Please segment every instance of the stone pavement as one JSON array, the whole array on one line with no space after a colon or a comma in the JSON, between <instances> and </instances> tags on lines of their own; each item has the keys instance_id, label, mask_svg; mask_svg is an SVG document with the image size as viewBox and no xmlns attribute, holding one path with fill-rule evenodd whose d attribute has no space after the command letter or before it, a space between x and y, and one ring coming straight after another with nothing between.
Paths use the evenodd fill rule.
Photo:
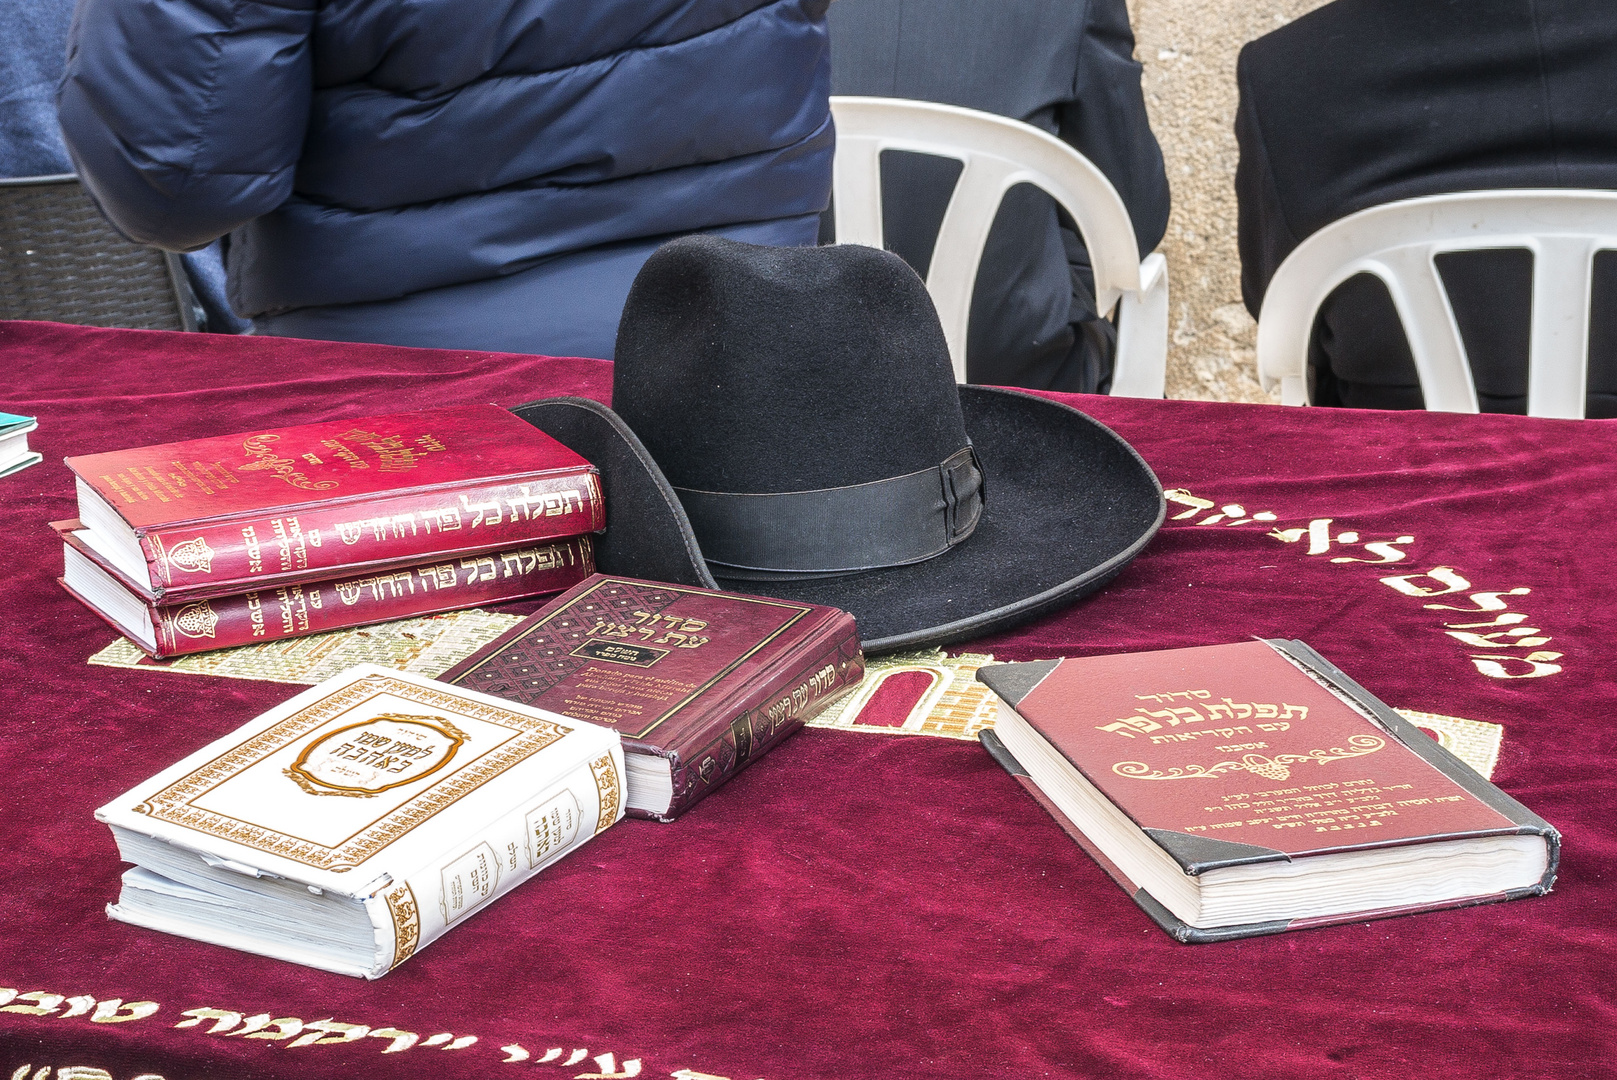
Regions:
<instances>
[{"instance_id":1,"label":"stone pavement","mask_svg":"<svg viewBox=\"0 0 1617 1080\"><path fill-rule=\"evenodd\" d=\"M1255 364L1255 326L1241 302L1233 179L1238 158L1232 123L1237 102L1235 64L1241 45L1318 6L1322 0L1129 0L1151 123L1164 151L1174 207L1161 249L1168 260L1171 309L1167 393L1168 398L1259 402L1278 401L1259 388Z\"/></svg>"}]
</instances>

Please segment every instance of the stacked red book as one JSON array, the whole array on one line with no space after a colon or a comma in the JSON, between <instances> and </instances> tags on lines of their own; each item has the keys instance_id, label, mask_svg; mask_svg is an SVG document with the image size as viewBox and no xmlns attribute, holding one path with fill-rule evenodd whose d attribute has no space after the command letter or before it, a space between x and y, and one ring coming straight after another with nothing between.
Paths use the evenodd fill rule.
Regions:
<instances>
[{"instance_id":1,"label":"stacked red book","mask_svg":"<svg viewBox=\"0 0 1617 1080\"><path fill-rule=\"evenodd\" d=\"M243 433L66 459L77 477L79 519L52 523L64 540L64 587L155 657L167 657L559 592L593 572L592 536L606 524L597 471L583 458L497 405L475 405Z\"/></svg>"}]
</instances>

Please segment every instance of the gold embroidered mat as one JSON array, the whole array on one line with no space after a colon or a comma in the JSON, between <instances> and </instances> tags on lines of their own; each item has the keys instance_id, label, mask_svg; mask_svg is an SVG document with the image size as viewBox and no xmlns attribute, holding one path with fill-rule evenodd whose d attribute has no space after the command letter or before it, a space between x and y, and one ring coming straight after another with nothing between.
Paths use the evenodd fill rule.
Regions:
<instances>
[{"instance_id":1,"label":"gold embroidered mat","mask_svg":"<svg viewBox=\"0 0 1617 1080\"><path fill-rule=\"evenodd\" d=\"M88 659L89 664L311 685L365 661L434 678L521 620L520 616L473 609L285 640L218 650L166 660L153 660L122 636Z\"/></svg>"},{"instance_id":2,"label":"gold embroidered mat","mask_svg":"<svg viewBox=\"0 0 1617 1080\"><path fill-rule=\"evenodd\" d=\"M520 620L520 616L469 610L159 661L151 659L122 637L90 658L90 664L312 685L357 663L370 662L433 677L443 672ZM996 705L991 693L973 677L979 667L994 662L992 655L974 653L946 656L939 648L890 654L868 660L866 678L855 692L808 722L810 727L886 735L921 735L975 741L981 729L993 727ZM1486 777L1492 777L1504 730L1497 724L1408 710L1397 710ZM920 692L906 713L883 709L874 717L867 708L892 676L915 672L910 693Z\"/></svg>"}]
</instances>

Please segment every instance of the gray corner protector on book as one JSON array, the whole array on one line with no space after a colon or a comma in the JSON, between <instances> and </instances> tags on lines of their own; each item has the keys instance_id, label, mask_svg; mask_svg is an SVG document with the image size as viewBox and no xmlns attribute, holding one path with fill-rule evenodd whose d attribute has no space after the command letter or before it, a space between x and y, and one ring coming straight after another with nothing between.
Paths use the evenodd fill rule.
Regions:
<instances>
[{"instance_id":1,"label":"gray corner protector on book","mask_svg":"<svg viewBox=\"0 0 1617 1080\"><path fill-rule=\"evenodd\" d=\"M1014 777L1030 777L1027 771L1008 750L992 729L984 728L979 731L979 740L994 761L1008 773Z\"/></svg>"},{"instance_id":2,"label":"gray corner protector on book","mask_svg":"<svg viewBox=\"0 0 1617 1080\"><path fill-rule=\"evenodd\" d=\"M1555 828L1481 775L1384 703L1312 648L1298 640L1261 639L1281 654L1309 669L1368 710L1385 729L1413 752L1480 801L1518 826L1516 833L1545 835L1551 846L1551 869L1553 873L1560 837Z\"/></svg>"},{"instance_id":3,"label":"gray corner protector on book","mask_svg":"<svg viewBox=\"0 0 1617 1080\"><path fill-rule=\"evenodd\" d=\"M1504 891L1501 895L1501 900L1507 901L1547 895L1553 890L1553 874L1551 874L1548 881L1542 881L1537 884Z\"/></svg>"},{"instance_id":4,"label":"gray corner protector on book","mask_svg":"<svg viewBox=\"0 0 1617 1080\"><path fill-rule=\"evenodd\" d=\"M1205 944L1284 932L1292 926L1290 920L1281 920L1207 929L1194 927L1181 920L1165 908L1146 890L1140 888L1131 898L1152 920L1178 942L1193 944Z\"/></svg>"},{"instance_id":5,"label":"gray corner protector on book","mask_svg":"<svg viewBox=\"0 0 1617 1080\"><path fill-rule=\"evenodd\" d=\"M1145 828L1144 832L1175 860L1187 875L1195 876L1210 870L1231 866L1291 860L1285 852L1270 848L1161 829Z\"/></svg>"},{"instance_id":6,"label":"gray corner protector on book","mask_svg":"<svg viewBox=\"0 0 1617 1080\"><path fill-rule=\"evenodd\" d=\"M998 697L1014 707L1024 699L1061 663L1060 659L991 665L977 669L976 679L989 687Z\"/></svg>"}]
</instances>

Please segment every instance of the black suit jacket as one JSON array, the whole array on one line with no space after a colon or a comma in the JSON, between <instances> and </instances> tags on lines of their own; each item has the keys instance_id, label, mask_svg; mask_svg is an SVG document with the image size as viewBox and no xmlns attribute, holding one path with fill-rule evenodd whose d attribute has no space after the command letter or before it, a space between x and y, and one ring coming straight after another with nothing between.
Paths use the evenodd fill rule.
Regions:
<instances>
[{"instance_id":1,"label":"black suit jacket","mask_svg":"<svg viewBox=\"0 0 1617 1080\"><path fill-rule=\"evenodd\" d=\"M1256 317L1273 272L1302 239L1333 221L1371 205L1444 192L1521 187L1617 188L1617 15L1608 0L1336 0L1245 46L1238 65L1239 228L1245 304ZM1390 298L1378 280L1363 275L1343 284L1321 308L1310 351L1318 403L1391 408L1421 407L1418 379ZM1524 411L1532 257L1525 251L1456 253L1437 259L1466 344L1483 411ZM1609 255L1597 257L1589 415L1617 415L1617 281Z\"/></svg>"},{"instance_id":2,"label":"black suit jacket","mask_svg":"<svg viewBox=\"0 0 1617 1080\"><path fill-rule=\"evenodd\" d=\"M1169 205L1161 152L1149 128L1124 0L836 0L829 12L833 94L919 98L1021 119L1065 140L1093 160L1115 185L1132 217L1142 256L1156 247L1166 228ZM1009 192L988 239L974 292L967 349L970 382L1093 392L1110 376L1109 325L1097 320L1088 258L1076 230L1050 197L1028 186ZM925 277L937 231L960 168L950 160L895 153L884 160L884 241Z\"/></svg>"}]
</instances>

